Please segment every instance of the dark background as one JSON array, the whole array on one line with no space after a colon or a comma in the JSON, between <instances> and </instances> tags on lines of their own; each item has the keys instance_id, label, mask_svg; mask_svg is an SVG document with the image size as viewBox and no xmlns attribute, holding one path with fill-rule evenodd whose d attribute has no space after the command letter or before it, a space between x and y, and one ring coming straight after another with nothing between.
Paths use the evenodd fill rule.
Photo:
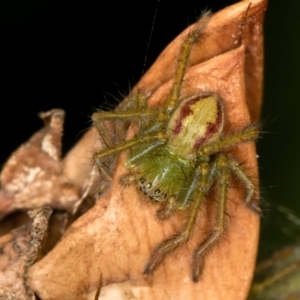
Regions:
<instances>
[{"instance_id":1,"label":"dark background","mask_svg":"<svg viewBox=\"0 0 300 300\"><path fill-rule=\"evenodd\" d=\"M203 9L208 8L216 11L237 1L201 1L183 0L175 2L170 0L133 2L129 1L94 3L87 1L59 1L7 0L1 2L0 10L1 62L1 106L0 117L1 141L0 162L4 162L11 152L43 125L37 116L38 112L56 108L63 108L66 112L66 121L64 139L64 153L72 146L90 125L90 115L104 103L116 104L116 99L120 100L141 77L144 66L145 56L156 8L158 8L146 65L146 70L167 44L181 31L196 20ZM300 74L300 1L290 1L287 6L283 0L271 0L267 13L265 29L266 50L265 75L265 91L263 113L264 133L258 144L262 194L264 206L263 227L261 242L261 253L265 254L277 248L281 245L294 243L300 239L300 184L299 180L300 160Z\"/></svg>"}]
</instances>

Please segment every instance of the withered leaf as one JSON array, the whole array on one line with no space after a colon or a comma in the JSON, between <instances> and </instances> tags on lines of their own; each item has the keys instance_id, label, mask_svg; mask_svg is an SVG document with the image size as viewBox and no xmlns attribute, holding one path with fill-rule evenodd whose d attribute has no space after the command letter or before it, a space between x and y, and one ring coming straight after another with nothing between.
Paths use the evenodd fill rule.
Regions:
<instances>
[{"instance_id":1,"label":"withered leaf","mask_svg":"<svg viewBox=\"0 0 300 300\"><path fill-rule=\"evenodd\" d=\"M100 297L108 299L117 289L121 299L245 299L252 279L257 247L259 223L259 217L241 204L244 195L242 186L233 181L230 191L228 209L229 218L226 236L206 259L203 278L196 284L191 281L189 268L191 250L205 235L211 228L213 219L211 206L207 204L200 213L197 222L198 229L187 245L170 255L152 277L143 277L142 272L151 250L161 240L179 230L184 214L175 215L169 220L162 222L155 217L156 207L151 206L142 201L134 186L125 188L119 184L120 177L125 174L123 154L117 164L111 188L99 199L98 203L71 226L61 241L49 254L30 269L29 276L30 287L44 300L51 299L85 299L97 290L100 274L103 274L103 286ZM195 45L191 57L190 67L187 72L182 90L183 97L206 91L216 91L224 100L227 120L225 131L236 131L259 119L262 89L262 70L263 48L262 24L267 1L255 0L240 2L217 13L212 17L202 39ZM169 90L174 68L183 36L179 35L164 51L134 89L149 96L149 105L157 105L164 101ZM76 146L64 161L64 172L74 185L82 187L85 181L86 167L91 161L91 150L98 142L94 131L90 131ZM240 144L232 152L239 161L245 162L245 167L253 180L258 180L256 157L254 143ZM86 157L79 161L78 157ZM126 98L121 106L126 104Z\"/></svg>"},{"instance_id":2,"label":"withered leaf","mask_svg":"<svg viewBox=\"0 0 300 300\"><path fill-rule=\"evenodd\" d=\"M25 225L0 238L0 299L10 299L15 300L20 299L24 300L31 299L36 299L33 292L32 292L27 283L27 275L29 267L35 261L42 239L47 228L48 220L52 211L48 206L31 212L31 216L33 220L31 224Z\"/></svg>"},{"instance_id":3,"label":"withered leaf","mask_svg":"<svg viewBox=\"0 0 300 300\"><path fill-rule=\"evenodd\" d=\"M58 109L54 109L40 115L45 124L43 128L32 136L30 139L14 152L5 164L1 173L0 208L0 219L12 212L16 210L27 210L43 206L48 205L54 208L66 209L70 209L80 197L79 190L70 184L64 173L61 158L61 140L63 131L64 111Z\"/></svg>"}]
</instances>

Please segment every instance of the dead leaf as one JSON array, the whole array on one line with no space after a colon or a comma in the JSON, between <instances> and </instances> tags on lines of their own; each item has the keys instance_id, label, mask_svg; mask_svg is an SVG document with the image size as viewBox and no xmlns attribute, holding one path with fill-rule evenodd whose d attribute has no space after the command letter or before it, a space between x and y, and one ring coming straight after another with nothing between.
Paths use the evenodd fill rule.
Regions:
<instances>
[{"instance_id":1,"label":"dead leaf","mask_svg":"<svg viewBox=\"0 0 300 300\"><path fill-rule=\"evenodd\" d=\"M31 224L25 225L0 238L0 299L20 299L24 300L31 299L36 299L33 292L32 292L27 283L27 275L29 267L36 260L38 249L40 245L47 227L48 220L52 211L49 207L45 207L32 212L31 211L33 220Z\"/></svg>"},{"instance_id":2,"label":"dead leaf","mask_svg":"<svg viewBox=\"0 0 300 300\"><path fill-rule=\"evenodd\" d=\"M52 251L32 267L29 273L30 287L43 299L92 299L99 285L99 276L103 274L100 299L112 299L113 295L120 299L246 299L252 277L257 248L259 218L241 204L244 189L234 182L230 194L228 229L226 237L206 259L203 278L196 285L190 278L190 264L191 250L211 228L212 214L208 204L200 213L197 223L200 229L186 245L168 257L152 277L143 277L142 272L151 250L158 242L178 230L184 217L184 213L175 215L168 221L158 221L155 216L156 208L142 201L134 186L125 188L119 184L119 179L125 172L122 154L115 171L113 185L100 199L98 203L71 226L60 243L55 246L56 240L51 243ZM263 35L262 30L266 0L246 0L229 7L213 15L201 40L194 46L182 91L183 97L207 91L217 92L224 99L227 121L225 131L236 131L251 123L259 120L262 90ZM92 149L102 146L94 130L89 131L68 155L62 164L60 155L62 127L64 114L61 110L54 110L41 115L46 126L12 154L1 174L0 219L17 209L26 210L48 204L55 208L71 210L78 200L91 173L91 163ZM2 250L0 260L5 287L1 285L0 294L4 297L14 297L20 299L35 299L26 282L27 267L36 257L36 251L42 237L50 212L46 209L41 217L45 220L31 228L27 226L1 238ZM149 96L149 105L158 105L164 101L169 90L180 46L187 29L168 46L134 89ZM238 160L244 162L248 172L254 179L258 178L254 142L237 146L232 152ZM14 251L11 245L20 245L19 251L28 250L23 257ZM97 190L97 177L89 192ZM14 276L5 278L5 273L14 270ZM36 238L29 239L30 232L37 233ZM128 97L120 106L128 105ZM63 216L61 225L65 223Z\"/></svg>"},{"instance_id":3,"label":"dead leaf","mask_svg":"<svg viewBox=\"0 0 300 300\"><path fill-rule=\"evenodd\" d=\"M28 210L48 205L54 208L64 209L69 210L80 197L80 191L70 183L64 173L61 158L61 141L63 129L64 115L64 111L59 109L55 109L48 112L39 114L45 125L41 130L34 134L31 138L12 154L4 166L1 175L0 206L0 219L16 210Z\"/></svg>"},{"instance_id":4,"label":"dead leaf","mask_svg":"<svg viewBox=\"0 0 300 300\"><path fill-rule=\"evenodd\" d=\"M211 228L212 214L208 204L201 212L197 221L199 228L187 245L179 249L165 260L152 277L144 277L142 273L151 251L155 245L166 237L176 232L180 227L185 214L179 214L166 221L159 221L155 216L156 208L142 201L134 186L126 188L120 185L119 178L126 173L124 166L124 155L122 155L116 168L112 186L99 200L97 204L71 226L59 244L42 260L33 266L30 271L30 286L43 300L52 299L92 299L98 286L99 276L103 273L103 283L100 299L112 299L117 292L117 299L246 299L252 279L256 256L259 226L259 217L242 205L243 189L239 184L234 182L229 196L228 213L228 228L226 236L206 259L203 277L197 284L191 281L190 272L191 249L201 240ZM203 38L193 49L192 61L186 75L182 92L183 97L207 91L215 91L224 99L227 121L226 130L236 131L257 120L260 114L262 82L262 23L267 1L252 1L249 9L250 1L242 1L215 14L211 19ZM172 73L183 37L179 35L165 50L143 78L134 90L149 95L149 105L156 105L165 99L171 84ZM238 160L244 162L248 173L256 181L258 177L254 142L239 145L232 152ZM65 162L66 173L71 168L75 174L80 174L80 165L87 165L81 159L78 164L78 153L82 154L97 143L92 130L68 157ZM74 180L80 185L83 181L74 175Z\"/></svg>"}]
</instances>

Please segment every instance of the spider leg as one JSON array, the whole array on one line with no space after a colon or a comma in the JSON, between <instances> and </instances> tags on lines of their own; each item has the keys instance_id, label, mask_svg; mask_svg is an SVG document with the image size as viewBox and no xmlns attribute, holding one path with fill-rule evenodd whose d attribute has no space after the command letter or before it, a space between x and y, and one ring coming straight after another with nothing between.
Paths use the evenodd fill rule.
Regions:
<instances>
[{"instance_id":1,"label":"spider leg","mask_svg":"<svg viewBox=\"0 0 300 300\"><path fill-rule=\"evenodd\" d=\"M140 110L146 107L147 105L147 98L144 94L138 93L131 93L119 104L115 110L118 111L122 111L135 110Z\"/></svg>"},{"instance_id":2,"label":"spider leg","mask_svg":"<svg viewBox=\"0 0 300 300\"><path fill-rule=\"evenodd\" d=\"M101 123L105 121L128 121L144 119L150 119L154 118L160 120L165 120L165 114L161 112L156 108L151 108L147 107L147 98L142 94L133 94L128 97L128 103L126 107L118 108L112 111L101 111L95 112L92 116L93 125L97 127Z\"/></svg>"},{"instance_id":3,"label":"spider leg","mask_svg":"<svg viewBox=\"0 0 300 300\"><path fill-rule=\"evenodd\" d=\"M231 157L227 156L228 164L228 165L231 170L238 178L243 184L245 186L246 192L245 202L250 209L259 214L261 213L261 211L257 197L256 192L256 188L252 181L251 181L246 173L242 167L241 164Z\"/></svg>"},{"instance_id":4,"label":"spider leg","mask_svg":"<svg viewBox=\"0 0 300 300\"><path fill-rule=\"evenodd\" d=\"M199 213L202 204L205 196L207 192L209 171L209 163L201 163L198 167L192 180L191 188L198 189L191 204L187 218L187 220L183 227L178 234L170 237L163 241L153 250L149 260L144 270L144 274L151 274L158 266L163 260L167 254L172 252L178 247L186 243L191 235L193 229Z\"/></svg>"},{"instance_id":5,"label":"spider leg","mask_svg":"<svg viewBox=\"0 0 300 300\"><path fill-rule=\"evenodd\" d=\"M107 183L112 181L111 167L113 164L113 157L125 150L141 144L150 140L150 142L159 139L159 134L157 134L157 138L152 135L160 131L161 124L165 121L167 115L156 108L148 108L145 95L140 94L133 94L128 97L128 103L125 107L117 108L116 110L107 112L95 112L92 117L93 125L97 129L99 137L104 147L93 156L100 173ZM142 138L136 138L129 141L116 144L112 137L109 133L105 123L107 121L120 121L124 123L135 120L146 120L156 119L155 125L150 128L151 133L147 132L146 137ZM119 134L119 136L124 136L125 132L123 127L118 126L117 122L115 129ZM128 185L132 182L132 179L128 180L124 179L124 183ZM103 185L105 190L106 183L103 184ZM155 144L162 144L159 141ZM110 156L111 160L107 160Z\"/></svg>"},{"instance_id":6,"label":"spider leg","mask_svg":"<svg viewBox=\"0 0 300 300\"><path fill-rule=\"evenodd\" d=\"M139 120L152 119L156 119L159 124L167 117L164 113L160 112L156 109L146 108L147 109L139 110L120 111L98 112L94 113L92 117L92 121L98 132L99 136L105 147L112 147L113 145L112 139L105 125L104 121L128 121Z\"/></svg>"},{"instance_id":7,"label":"spider leg","mask_svg":"<svg viewBox=\"0 0 300 300\"><path fill-rule=\"evenodd\" d=\"M109 147L113 146L113 143L111 135L110 135L106 126L104 122L97 121L97 118L94 113L92 117L93 124L96 129L98 133L98 135L104 147ZM97 114L102 114L99 112L97 112Z\"/></svg>"},{"instance_id":8,"label":"spider leg","mask_svg":"<svg viewBox=\"0 0 300 300\"><path fill-rule=\"evenodd\" d=\"M113 111L101 111L95 112L92 116L93 125L97 130L100 138L103 144L106 148L111 147L114 145L112 138L104 122L107 121L123 121L123 122L135 120L154 119L154 118L161 122L165 120L166 114L160 112L156 109L147 108L147 100L145 96L141 94L133 94L128 97L128 102L127 107L117 108Z\"/></svg>"},{"instance_id":9,"label":"spider leg","mask_svg":"<svg viewBox=\"0 0 300 300\"><path fill-rule=\"evenodd\" d=\"M157 141L157 140L163 143L166 142L167 138L166 134L162 132L154 132L148 134L144 136L138 136L127 141L119 143L113 147L102 149L99 151L95 153L94 157L96 161L96 162L111 156L114 156L120 153L129 149L130 148L145 144L146 143L151 143Z\"/></svg>"},{"instance_id":10,"label":"spider leg","mask_svg":"<svg viewBox=\"0 0 300 300\"><path fill-rule=\"evenodd\" d=\"M192 269L192 277L194 282L197 282L203 270L204 264L204 259L207 254L220 239L225 230L226 225L225 222L226 210L226 206L228 191L228 185L230 178L230 170L227 161L227 156L221 154L216 160L216 170L219 181L218 182L217 206L216 217L216 223L212 232L195 250L193 254Z\"/></svg>"},{"instance_id":11,"label":"spider leg","mask_svg":"<svg viewBox=\"0 0 300 300\"><path fill-rule=\"evenodd\" d=\"M259 131L258 126L256 125L251 125L246 128L240 131L221 138L216 141L207 144L199 148L198 153L199 156L209 156L220 151L221 151L226 148L231 147L239 143L245 142L256 139L258 137Z\"/></svg>"},{"instance_id":12,"label":"spider leg","mask_svg":"<svg viewBox=\"0 0 300 300\"><path fill-rule=\"evenodd\" d=\"M95 154L94 161L96 162L96 166L97 166L99 172L106 181L112 182L112 175L110 171L109 167L106 166L105 163L95 157L97 156ZM102 185L104 186L99 189L100 192L104 190L105 190L106 186L106 183L105 183Z\"/></svg>"},{"instance_id":13,"label":"spider leg","mask_svg":"<svg viewBox=\"0 0 300 300\"><path fill-rule=\"evenodd\" d=\"M164 143L167 139L166 135L162 132L153 132L143 136L139 136L124 142L122 142L112 147L102 149L94 154L94 160L99 169L100 173L102 173L109 179L111 179L111 175L109 173L108 168L104 165L103 160L109 157L111 157L120 154L120 153L129 149L133 147L136 147L142 145L146 143L152 143L158 141L162 143Z\"/></svg>"},{"instance_id":14,"label":"spider leg","mask_svg":"<svg viewBox=\"0 0 300 300\"><path fill-rule=\"evenodd\" d=\"M107 148L112 147L114 143L113 142L111 135L110 135L106 126L104 122L107 121L111 121L116 119L118 114L114 111L110 112L104 112L98 111L93 114L92 117L93 124L97 131L98 131L98 135L105 148Z\"/></svg>"},{"instance_id":15,"label":"spider leg","mask_svg":"<svg viewBox=\"0 0 300 300\"><path fill-rule=\"evenodd\" d=\"M195 250L193 255L192 270L192 277L194 282L197 282L203 270L204 264L204 258L212 247L219 241L223 234L225 230L225 225L226 206L228 190L228 185L230 178L230 173L227 161L227 156L221 154L216 161L216 167L217 169L219 182L218 183L217 207L216 218L216 224L212 232Z\"/></svg>"},{"instance_id":16,"label":"spider leg","mask_svg":"<svg viewBox=\"0 0 300 300\"><path fill-rule=\"evenodd\" d=\"M158 110L157 109L145 108L147 109L140 110L118 111L107 111L95 112L92 117L93 122L96 127L100 123L109 120L115 121L119 121L136 120L148 118L157 118L158 114Z\"/></svg>"},{"instance_id":17,"label":"spider leg","mask_svg":"<svg viewBox=\"0 0 300 300\"><path fill-rule=\"evenodd\" d=\"M178 59L178 63L175 70L174 80L169 96L167 100L167 105L166 105L168 113L172 112L175 106L177 106L183 80L185 74L189 59L191 50L196 41L200 39L201 35L207 24L210 16L209 12L203 14L201 18L198 22L196 29L193 30L188 33L182 45L180 50Z\"/></svg>"}]
</instances>

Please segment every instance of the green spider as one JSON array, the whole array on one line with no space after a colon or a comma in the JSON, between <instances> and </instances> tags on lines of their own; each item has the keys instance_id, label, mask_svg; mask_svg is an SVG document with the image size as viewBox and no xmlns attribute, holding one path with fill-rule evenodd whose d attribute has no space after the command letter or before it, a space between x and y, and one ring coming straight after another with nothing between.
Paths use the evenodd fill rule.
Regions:
<instances>
[{"instance_id":1,"label":"green spider","mask_svg":"<svg viewBox=\"0 0 300 300\"><path fill-rule=\"evenodd\" d=\"M192 234L200 210L203 203L213 186L217 187L217 202L216 223L212 231L196 248L193 253L192 274L193 281L197 282L203 270L205 256L209 251L220 239L225 231L226 206L228 194L228 186L233 173L242 182L246 190L245 203L254 210L259 211L256 197L255 186L243 169L238 161L223 151L226 149L235 146L239 143L256 139L259 131L257 125L251 125L237 132L225 135L223 131L225 117L223 101L215 92L209 92L180 100L180 93L190 54L193 45L199 38L209 20L209 14L205 13L201 18L196 29L189 31L181 47L175 72L174 79L168 98L162 107L147 107L147 97L141 94L134 94L129 97L129 101L125 106L109 112L97 112L92 115L93 122L105 147L94 154L94 160L103 178L111 179L110 164L112 159L116 158L122 152L127 151L125 163L128 173L121 180L123 185L136 185L138 191L143 194L151 201L161 203L161 207L157 212L157 218L166 219L178 210L188 210L186 221L179 232L163 241L154 248L144 270L144 274L151 274L161 263L166 255L187 242ZM138 131L132 139L124 141L113 142L105 126L105 121L125 122L136 121L138 125Z\"/></svg>"}]
</instances>

